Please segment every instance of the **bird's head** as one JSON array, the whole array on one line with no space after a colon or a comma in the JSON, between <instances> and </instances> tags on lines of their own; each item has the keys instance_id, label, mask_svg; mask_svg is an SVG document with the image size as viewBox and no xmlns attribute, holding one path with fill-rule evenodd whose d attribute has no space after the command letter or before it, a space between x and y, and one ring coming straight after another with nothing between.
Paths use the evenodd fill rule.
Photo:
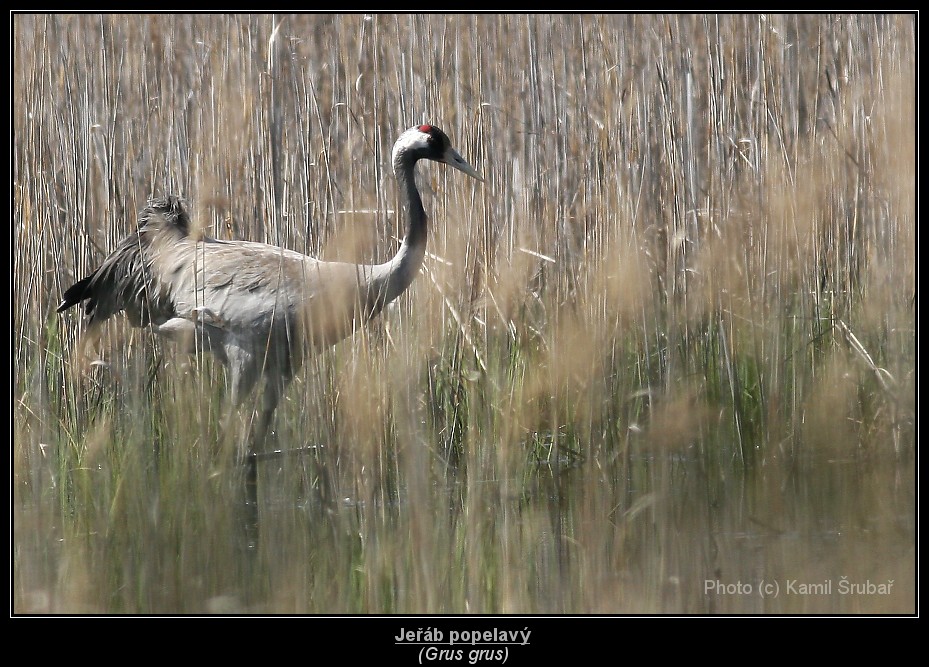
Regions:
<instances>
[{"instance_id":1,"label":"bird's head","mask_svg":"<svg viewBox=\"0 0 929 667\"><path fill-rule=\"evenodd\" d=\"M181 198L173 195L169 195L162 197L157 197L150 199L147 206L140 214L138 223L141 230L148 230L173 229L185 236L190 233L191 221Z\"/></svg>"},{"instance_id":2,"label":"bird's head","mask_svg":"<svg viewBox=\"0 0 929 667\"><path fill-rule=\"evenodd\" d=\"M424 124L407 129L398 139L394 146L392 158L395 165L404 159L427 159L443 163L463 172L476 179L483 182L483 178L452 146L448 137L442 130L435 126Z\"/></svg>"}]
</instances>

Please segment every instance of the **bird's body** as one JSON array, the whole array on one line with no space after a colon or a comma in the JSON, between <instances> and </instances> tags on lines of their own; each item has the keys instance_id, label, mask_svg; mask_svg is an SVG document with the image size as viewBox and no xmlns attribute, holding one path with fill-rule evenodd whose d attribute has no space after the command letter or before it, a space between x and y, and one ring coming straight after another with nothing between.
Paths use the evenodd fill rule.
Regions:
<instances>
[{"instance_id":1,"label":"bird's body","mask_svg":"<svg viewBox=\"0 0 929 667\"><path fill-rule=\"evenodd\" d=\"M427 235L426 216L414 179L414 165L420 158L444 162L482 181L476 171L452 148L446 135L433 126L423 125L404 131L393 148L393 165L409 227L400 249L390 261L374 265L327 262L284 248L247 241L223 241L191 234L190 218L176 196L152 200L140 216L138 230L122 241L93 273L66 290L59 312L86 300L84 309L92 327L124 310L133 326L150 326L159 334L212 351L229 369L233 403L240 404L260 379L266 381L257 438L263 437L282 392L302 364L306 354L338 342L382 310L409 286L423 263Z\"/></svg>"}]
</instances>

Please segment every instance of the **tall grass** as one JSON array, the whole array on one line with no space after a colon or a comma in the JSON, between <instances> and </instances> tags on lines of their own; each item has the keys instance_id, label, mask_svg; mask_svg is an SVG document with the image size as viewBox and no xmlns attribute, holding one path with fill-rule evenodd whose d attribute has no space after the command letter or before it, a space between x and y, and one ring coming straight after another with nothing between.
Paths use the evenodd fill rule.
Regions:
<instances>
[{"instance_id":1,"label":"tall grass","mask_svg":"<svg viewBox=\"0 0 929 667\"><path fill-rule=\"evenodd\" d=\"M912 612L915 579L916 19L911 15L515 15L206 15L17 15L13 15L13 124L13 603L15 612L204 613ZM393 140L405 127L425 121L438 124L488 180L478 186L436 166L419 167L431 222L427 264L414 286L373 325L310 361L278 410L275 436L280 447L316 445L315 456L261 465L262 526L257 555L241 550L225 445L223 371L209 359L181 357L149 333L115 320L89 345L77 314L56 315L59 296L133 229L137 212L151 194L180 193L203 229L214 236L269 242L328 259L377 262L393 254L403 230L388 161ZM895 580L891 595L799 595L768 599L707 593L704 581L833 580Z\"/></svg>"}]
</instances>

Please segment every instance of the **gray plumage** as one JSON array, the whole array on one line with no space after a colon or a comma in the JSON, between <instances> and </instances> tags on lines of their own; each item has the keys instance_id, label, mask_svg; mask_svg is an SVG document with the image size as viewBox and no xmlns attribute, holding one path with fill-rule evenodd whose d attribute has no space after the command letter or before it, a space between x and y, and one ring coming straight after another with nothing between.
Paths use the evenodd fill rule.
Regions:
<instances>
[{"instance_id":1,"label":"gray plumage","mask_svg":"<svg viewBox=\"0 0 929 667\"><path fill-rule=\"evenodd\" d=\"M229 367L232 401L240 405L260 380L264 380L263 408L254 439L263 439L283 390L301 367L306 354L338 342L382 310L408 287L423 264L428 224L414 176L415 163L422 158L443 162L481 181L480 175L453 149L446 135L436 127L422 124L403 133L393 147L392 162L409 228L398 252L390 261L375 265L326 262L283 248L249 241L225 241L191 235L190 219L180 199L170 196L152 200L141 213L137 231L124 239L92 274L71 286L64 294L58 313L82 302L90 325L95 326L123 310L134 327L151 325L157 333L177 340L198 341Z\"/></svg>"}]
</instances>

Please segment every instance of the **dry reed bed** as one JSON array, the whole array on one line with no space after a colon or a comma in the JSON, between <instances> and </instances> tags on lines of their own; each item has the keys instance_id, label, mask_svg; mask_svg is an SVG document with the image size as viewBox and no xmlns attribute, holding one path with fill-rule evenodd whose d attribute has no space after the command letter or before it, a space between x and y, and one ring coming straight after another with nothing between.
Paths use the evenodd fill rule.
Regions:
<instances>
[{"instance_id":1,"label":"dry reed bed","mask_svg":"<svg viewBox=\"0 0 929 667\"><path fill-rule=\"evenodd\" d=\"M913 16L358 16L14 15L13 242L14 507L24 529L50 538L14 536L42 558L20 560L15 598L23 608L102 611L205 610L346 611L757 611L714 607L681 572L710 571L713 558L746 568L738 553L696 548L714 526L680 508L684 492L711 506L733 477L773 500L783 476L831 459L880 466L875 480L910 478L915 429L915 22ZM412 289L375 326L309 363L277 414L279 441L325 443L318 460L267 474L266 493L283 507L268 520L264 557L273 575L243 598L244 566L232 555L225 575L212 566L232 541L222 497L221 373L207 360L179 359L146 332L111 325L87 366L80 353L78 318L53 313L61 293L128 233L147 196L170 191L187 197L195 217L211 235L271 242L329 259L379 261L393 252L400 234L388 153L399 131L422 120L437 123L488 180L482 187L459 183L434 166L420 168L432 224L427 268ZM305 521L287 508L310 489L347 503L334 519ZM880 506L907 506L912 482L858 493ZM835 483L836 496L794 512L839 515L846 482ZM709 480L693 489L689 464Z\"/></svg>"}]
</instances>

